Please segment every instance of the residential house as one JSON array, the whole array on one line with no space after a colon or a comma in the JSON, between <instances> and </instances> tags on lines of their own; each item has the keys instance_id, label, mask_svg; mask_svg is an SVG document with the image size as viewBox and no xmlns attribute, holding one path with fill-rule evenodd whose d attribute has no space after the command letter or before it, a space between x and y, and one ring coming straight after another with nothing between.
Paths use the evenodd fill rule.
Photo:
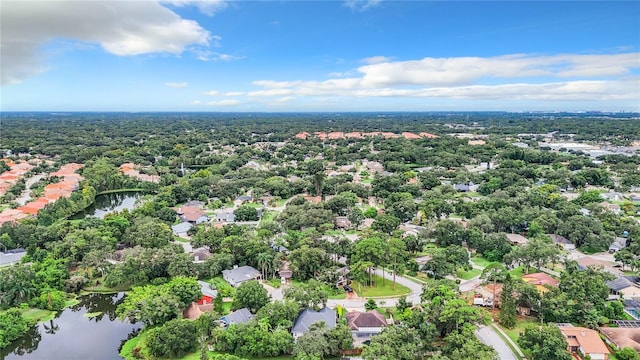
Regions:
<instances>
[{"instance_id":1,"label":"residential house","mask_svg":"<svg viewBox=\"0 0 640 360\"><path fill-rule=\"evenodd\" d=\"M182 222L188 222L194 224L199 224L203 223L208 222L208 218L203 210L196 207L184 206L177 208L177 212Z\"/></svg>"},{"instance_id":2,"label":"residential house","mask_svg":"<svg viewBox=\"0 0 640 360\"><path fill-rule=\"evenodd\" d=\"M547 286L557 287L559 285L560 281L556 279L545 273L540 272L536 273L526 274L522 276L522 280L527 283L534 285L538 291L538 292L543 293L548 291Z\"/></svg>"},{"instance_id":3,"label":"residential house","mask_svg":"<svg viewBox=\"0 0 640 360\"><path fill-rule=\"evenodd\" d=\"M289 283L291 282L292 274L292 270L290 270L290 264L288 261L284 261L282 264L281 268L279 269L278 273L281 279L281 283L284 284Z\"/></svg>"},{"instance_id":4,"label":"residential house","mask_svg":"<svg viewBox=\"0 0 640 360\"><path fill-rule=\"evenodd\" d=\"M327 328L331 329L336 327L336 314L335 310L325 307L317 312L308 308L302 311L295 322L292 329L292 333L294 340L303 335L307 332L312 324L320 322L324 322Z\"/></svg>"},{"instance_id":5,"label":"residential house","mask_svg":"<svg viewBox=\"0 0 640 360\"><path fill-rule=\"evenodd\" d=\"M525 245L527 242L528 244L528 239L525 237L521 235L517 234L506 234L507 237L510 242L514 245L518 246Z\"/></svg>"},{"instance_id":6,"label":"residential house","mask_svg":"<svg viewBox=\"0 0 640 360\"><path fill-rule=\"evenodd\" d=\"M635 194L630 194L629 196L629 200L633 202L640 202L640 194L639 194L633 193Z\"/></svg>"},{"instance_id":7,"label":"residential house","mask_svg":"<svg viewBox=\"0 0 640 360\"><path fill-rule=\"evenodd\" d=\"M196 282L201 286L202 297L196 302L200 305L212 304L213 303L213 299L217 298L218 294L217 290L210 287L212 285L204 281L199 281Z\"/></svg>"},{"instance_id":8,"label":"residential house","mask_svg":"<svg viewBox=\"0 0 640 360\"><path fill-rule=\"evenodd\" d=\"M235 214L230 210L224 210L226 211L221 211L216 214L215 221L221 223L233 223L235 220Z\"/></svg>"},{"instance_id":9,"label":"residential house","mask_svg":"<svg viewBox=\"0 0 640 360\"><path fill-rule=\"evenodd\" d=\"M351 227L351 221L345 216L337 216L335 219L335 223L336 227L343 229L347 229Z\"/></svg>"},{"instance_id":10,"label":"residential house","mask_svg":"<svg viewBox=\"0 0 640 360\"><path fill-rule=\"evenodd\" d=\"M208 248L204 247L199 247L201 248L194 249L192 253L191 254L194 263L202 263L208 258L212 255Z\"/></svg>"},{"instance_id":11,"label":"residential house","mask_svg":"<svg viewBox=\"0 0 640 360\"><path fill-rule=\"evenodd\" d=\"M0 252L0 267L7 266L19 263L23 257L27 254L26 250L22 248L18 248L16 249L8 250L4 252Z\"/></svg>"},{"instance_id":12,"label":"residential house","mask_svg":"<svg viewBox=\"0 0 640 360\"><path fill-rule=\"evenodd\" d=\"M629 299L635 297L640 297L640 279L636 276L620 276L615 279L610 281L607 281L606 284L609 287L611 294L618 298L623 297L621 298Z\"/></svg>"},{"instance_id":13,"label":"residential house","mask_svg":"<svg viewBox=\"0 0 640 360\"><path fill-rule=\"evenodd\" d=\"M387 322L385 316L375 310L365 312L351 311L346 314L347 324L351 331L354 341L359 344L370 339L375 336L381 333L387 325Z\"/></svg>"},{"instance_id":14,"label":"residential house","mask_svg":"<svg viewBox=\"0 0 640 360\"><path fill-rule=\"evenodd\" d=\"M358 226L358 230L362 230L368 228L372 227L371 226L375 221L375 219L371 218L365 218Z\"/></svg>"},{"instance_id":15,"label":"residential house","mask_svg":"<svg viewBox=\"0 0 640 360\"><path fill-rule=\"evenodd\" d=\"M566 250L575 250L575 244L574 244L563 236L555 234L550 234L548 235L554 243L555 244L560 247Z\"/></svg>"},{"instance_id":16,"label":"residential house","mask_svg":"<svg viewBox=\"0 0 640 360\"><path fill-rule=\"evenodd\" d=\"M222 270L224 280L230 284L235 287L239 286L242 282L251 280L255 280L260 278L260 272L254 268L250 266L243 266L239 267L235 267L230 270Z\"/></svg>"},{"instance_id":17,"label":"residential house","mask_svg":"<svg viewBox=\"0 0 640 360\"><path fill-rule=\"evenodd\" d=\"M609 253L614 253L626 247L627 245L627 239L622 237L616 237L611 245L610 245L609 249Z\"/></svg>"},{"instance_id":18,"label":"residential house","mask_svg":"<svg viewBox=\"0 0 640 360\"><path fill-rule=\"evenodd\" d=\"M613 201L619 201L623 200L623 194L616 192L611 191L609 192L600 194L600 197L606 200Z\"/></svg>"},{"instance_id":19,"label":"residential house","mask_svg":"<svg viewBox=\"0 0 640 360\"><path fill-rule=\"evenodd\" d=\"M456 191L463 192L474 192L478 190L479 186L480 185L477 185L472 182L467 182L469 183L458 183L453 185L453 186Z\"/></svg>"},{"instance_id":20,"label":"residential house","mask_svg":"<svg viewBox=\"0 0 640 360\"><path fill-rule=\"evenodd\" d=\"M221 317L221 321L224 326L228 326L234 324L243 324L249 322L256 317L250 312L248 308L242 308L226 315Z\"/></svg>"},{"instance_id":21,"label":"residential house","mask_svg":"<svg viewBox=\"0 0 640 360\"><path fill-rule=\"evenodd\" d=\"M253 202L253 197L249 195L242 195L235 198L235 202L237 202L241 204L244 204L249 202Z\"/></svg>"},{"instance_id":22,"label":"residential house","mask_svg":"<svg viewBox=\"0 0 640 360\"><path fill-rule=\"evenodd\" d=\"M178 224L171 226L172 231L175 236L183 237L183 238L187 237L187 234L189 230L193 227L193 224L189 222L182 222Z\"/></svg>"},{"instance_id":23,"label":"residential house","mask_svg":"<svg viewBox=\"0 0 640 360\"><path fill-rule=\"evenodd\" d=\"M624 347L628 347L633 349L640 354L640 328L627 328L619 327L615 328L605 327L607 328L602 327L597 329L603 334L607 343L614 349L619 350Z\"/></svg>"},{"instance_id":24,"label":"residential house","mask_svg":"<svg viewBox=\"0 0 640 360\"><path fill-rule=\"evenodd\" d=\"M599 336L597 331L582 327L564 326L559 326L560 331L565 338L568 344L568 348L567 350L573 354L581 354L585 356L589 356L592 360L608 360L610 352L605 344Z\"/></svg>"},{"instance_id":25,"label":"residential house","mask_svg":"<svg viewBox=\"0 0 640 360\"><path fill-rule=\"evenodd\" d=\"M608 203L609 202L601 202L599 205L608 210L616 214L621 214L622 212L620 205Z\"/></svg>"}]
</instances>

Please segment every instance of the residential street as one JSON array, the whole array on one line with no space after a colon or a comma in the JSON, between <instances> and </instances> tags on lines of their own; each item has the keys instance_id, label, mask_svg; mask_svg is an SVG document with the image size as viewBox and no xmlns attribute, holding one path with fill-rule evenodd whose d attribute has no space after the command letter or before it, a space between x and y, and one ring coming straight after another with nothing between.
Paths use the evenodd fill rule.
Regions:
<instances>
[{"instance_id":1,"label":"residential street","mask_svg":"<svg viewBox=\"0 0 640 360\"><path fill-rule=\"evenodd\" d=\"M475 332L476 336L481 342L494 348L498 353L500 360L519 360L509 347L504 341L496 332L491 326L480 326Z\"/></svg>"}]
</instances>

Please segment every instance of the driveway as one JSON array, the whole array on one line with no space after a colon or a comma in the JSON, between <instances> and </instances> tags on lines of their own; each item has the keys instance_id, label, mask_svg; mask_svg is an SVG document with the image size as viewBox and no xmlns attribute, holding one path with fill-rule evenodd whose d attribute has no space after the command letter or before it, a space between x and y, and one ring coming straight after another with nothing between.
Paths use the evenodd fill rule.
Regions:
<instances>
[{"instance_id":1,"label":"driveway","mask_svg":"<svg viewBox=\"0 0 640 360\"><path fill-rule=\"evenodd\" d=\"M483 343L492 347L498 352L498 355L501 360L519 360L509 347L504 341L495 331L491 326L480 326L475 332L476 337Z\"/></svg>"}]
</instances>

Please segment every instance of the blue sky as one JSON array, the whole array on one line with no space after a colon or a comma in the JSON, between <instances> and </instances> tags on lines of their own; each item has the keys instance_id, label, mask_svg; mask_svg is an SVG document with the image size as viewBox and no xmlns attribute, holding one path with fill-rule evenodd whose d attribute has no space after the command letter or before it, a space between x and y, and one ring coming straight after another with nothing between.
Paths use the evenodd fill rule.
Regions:
<instances>
[{"instance_id":1,"label":"blue sky","mask_svg":"<svg viewBox=\"0 0 640 360\"><path fill-rule=\"evenodd\" d=\"M303 111L571 110L640 111L640 1L535 1L472 1L248 1L136 0L132 1L2 0L0 60L2 79L0 110L7 111Z\"/></svg>"}]
</instances>

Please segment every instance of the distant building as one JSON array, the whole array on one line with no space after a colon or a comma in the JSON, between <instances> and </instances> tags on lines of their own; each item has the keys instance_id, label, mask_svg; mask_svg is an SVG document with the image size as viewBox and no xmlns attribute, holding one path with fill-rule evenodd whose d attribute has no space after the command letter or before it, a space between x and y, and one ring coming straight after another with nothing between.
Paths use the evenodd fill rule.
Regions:
<instances>
[{"instance_id":1,"label":"distant building","mask_svg":"<svg viewBox=\"0 0 640 360\"><path fill-rule=\"evenodd\" d=\"M574 244L563 236L555 234L549 234L549 236L554 243L555 244L562 248L566 250L573 250L576 248Z\"/></svg>"},{"instance_id":2,"label":"distant building","mask_svg":"<svg viewBox=\"0 0 640 360\"><path fill-rule=\"evenodd\" d=\"M525 237L521 235L517 234L506 234L507 237L510 242L514 245L520 246L525 244L528 243L528 239Z\"/></svg>"},{"instance_id":3,"label":"distant building","mask_svg":"<svg viewBox=\"0 0 640 360\"><path fill-rule=\"evenodd\" d=\"M234 324L243 324L248 322L255 318L255 315L251 314L248 308L242 308L226 315L221 317L220 319L224 326L228 326Z\"/></svg>"},{"instance_id":4,"label":"distant building","mask_svg":"<svg viewBox=\"0 0 640 360\"><path fill-rule=\"evenodd\" d=\"M365 312L351 311L346 314L347 324L351 331L354 342L361 343L381 333L386 328L387 324L385 316L375 310Z\"/></svg>"},{"instance_id":5,"label":"distant building","mask_svg":"<svg viewBox=\"0 0 640 360\"><path fill-rule=\"evenodd\" d=\"M175 236L184 237L186 237L188 232L193 226L193 224L189 222L181 222L181 223L171 226L172 231Z\"/></svg>"},{"instance_id":6,"label":"distant building","mask_svg":"<svg viewBox=\"0 0 640 360\"><path fill-rule=\"evenodd\" d=\"M608 360L610 352L604 342L600 338L597 331L582 327L564 326L558 326L561 332L568 344L567 350L573 354L583 354L584 356L588 356L593 360Z\"/></svg>"},{"instance_id":7,"label":"distant building","mask_svg":"<svg viewBox=\"0 0 640 360\"><path fill-rule=\"evenodd\" d=\"M301 312L294 324L292 330L294 341L299 337L305 334L313 323L324 322L327 328L331 329L336 327L336 314L335 310L325 307L319 311L315 311L308 308Z\"/></svg>"},{"instance_id":8,"label":"distant building","mask_svg":"<svg viewBox=\"0 0 640 360\"><path fill-rule=\"evenodd\" d=\"M250 266L243 266L228 270L222 270L224 280L233 286L237 287L243 282L251 280L255 280L260 278L260 272L254 268Z\"/></svg>"}]
</instances>

